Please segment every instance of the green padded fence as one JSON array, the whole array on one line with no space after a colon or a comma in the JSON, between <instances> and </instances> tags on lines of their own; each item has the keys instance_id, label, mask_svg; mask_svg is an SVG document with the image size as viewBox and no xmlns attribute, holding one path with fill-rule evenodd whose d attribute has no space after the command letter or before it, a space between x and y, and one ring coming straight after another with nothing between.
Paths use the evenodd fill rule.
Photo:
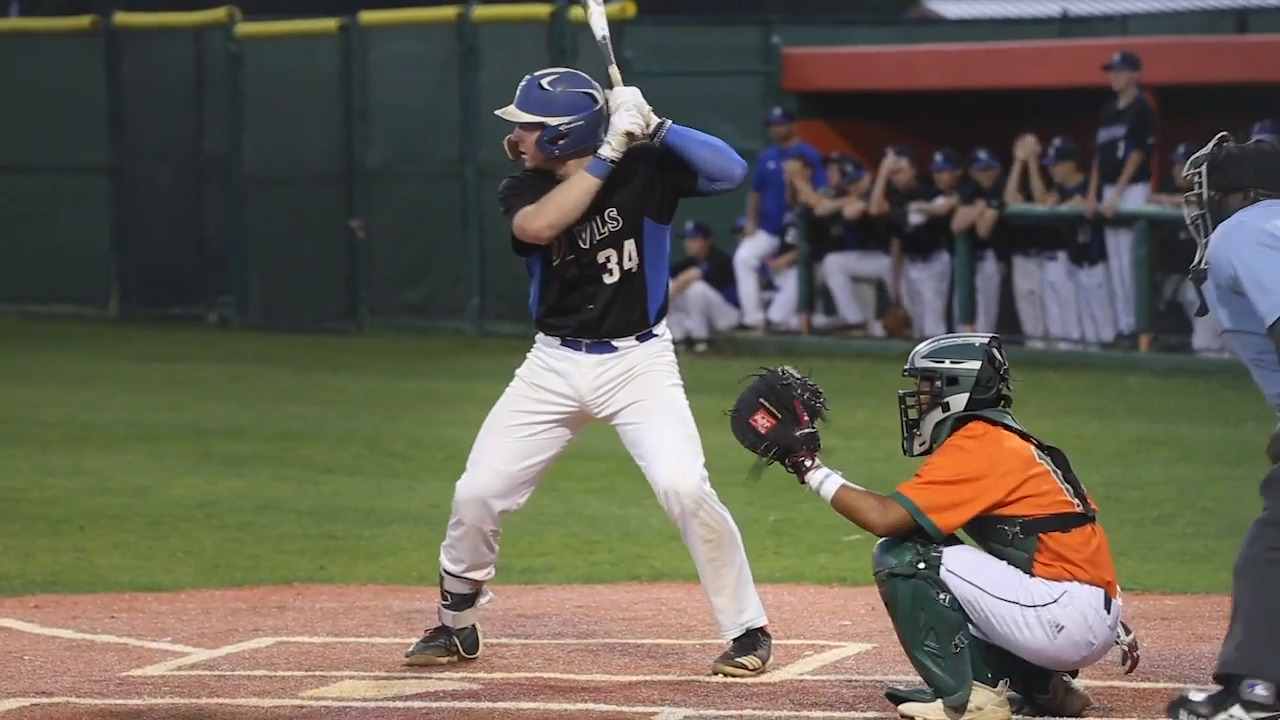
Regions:
<instances>
[{"instance_id":1,"label":"green padded fence","mask_svg":"<svg viewBox=\"0 0 1280 720\"><path fill-rule=\"evenodd\" d=\"M95 15L54 19L28 19L0 24L0 97L6 98L0 137L0 303L64 307L108 311L112 297L112 272L107 78L103 60L105 40L102 23Z\"/></svg>"}]
</instances>

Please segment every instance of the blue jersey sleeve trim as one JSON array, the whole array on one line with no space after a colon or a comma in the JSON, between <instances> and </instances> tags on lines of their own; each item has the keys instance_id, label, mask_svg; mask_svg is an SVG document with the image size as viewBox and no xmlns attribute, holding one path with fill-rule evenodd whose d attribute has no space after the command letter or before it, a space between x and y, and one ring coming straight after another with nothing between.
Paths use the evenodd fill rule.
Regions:
<instances>
[{"instance_id":1,"label":"blue jersey sleeve trim","mask_svg":"<svg viewBox=\"0 0 1280 720\"><path fill-rule=\"evenodd\" d=\"M645 218L642 231L643 255L642 261L645 278L649 322L656 323L660 319L659 315L667 299L668 289L668 270L670 263L670 226L661 224Z\"/></svg>"}]
</instances>

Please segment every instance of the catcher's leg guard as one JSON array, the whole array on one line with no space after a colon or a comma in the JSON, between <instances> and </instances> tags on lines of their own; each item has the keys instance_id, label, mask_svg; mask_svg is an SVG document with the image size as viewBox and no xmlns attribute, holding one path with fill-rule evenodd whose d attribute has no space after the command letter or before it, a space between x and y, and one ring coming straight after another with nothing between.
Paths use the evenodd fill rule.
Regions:
<instances>
[{"instance_id":1,"label":"catcher's leg guard","mask_svg":"<svg viewBox=\"0 0 1280 720\"><path fill-rule=\"evenodd\" d=\"M940 576L942 545L883 537L873 548L872 565L876 583L902 648L916 671L946 707L963 712L968 704L974 681L990 687L992 678L973 649L968 616ZM980 665L975 675L975 663Z\"/></svg>"},{"instance_id":2,"label":"catcher's leg guard","mask_svg":"<svg viewBox=\"0 0 1280 720\"><path fill-rule=\"evenodd\" d=\"M446 591L446 578L441 574L439 616L441 624L429 630L405 652L405 664L414 666L441 665L477 658L482 650L483 638L478 620L479 610L477 606L482 596L482 589L466 593Z\"/></svg>"}]
</instances>

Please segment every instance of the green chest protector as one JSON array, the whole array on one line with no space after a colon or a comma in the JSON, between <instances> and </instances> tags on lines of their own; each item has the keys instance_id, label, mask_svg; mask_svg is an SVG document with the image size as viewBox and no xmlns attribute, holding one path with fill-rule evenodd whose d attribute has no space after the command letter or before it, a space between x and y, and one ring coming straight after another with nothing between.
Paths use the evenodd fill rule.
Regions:
<instances>
[{"instance_id":1,"label":"green chest protector","mask_svg":"<svg viewBox=\"0 0 1280 720\"><path fill-rule=\"evenodd\" d=\"M935 431L950 435L969 422L985 422L1000 426L1016 434L1032 445L1039 460L1054 477L1065 493L1076 505L1077 511L1033 517L985 515L974 518L961 528L981 549L1007 562L1028 574L1032 573L1034 558L1039 546L1039 536L1043 534L1065 532L1097 522L1096 513L1082 484L1074 472L1066 455L1061 449L1044 443L1023 428L1008 411L1000 409L958 413L946 419Z\"/></svg>"}]
</instances>

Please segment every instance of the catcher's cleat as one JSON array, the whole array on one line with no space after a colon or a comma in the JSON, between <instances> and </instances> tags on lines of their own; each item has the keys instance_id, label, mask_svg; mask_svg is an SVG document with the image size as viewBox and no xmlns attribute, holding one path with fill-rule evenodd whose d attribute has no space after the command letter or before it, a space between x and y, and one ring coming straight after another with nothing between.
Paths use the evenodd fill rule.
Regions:
<instances>
[{"instance_id":1,"label":"catcher's cleat","mask_svg":"<svg viewBox=\"0 0 1280 720\"><path fill-rule=\"evenodd\" d=\"M946 707L940 699L927 703L908 702L897 706L898 714L902 717L917 720L1012 720L1013 714L1007 696L1008 681L1002 681L994 688L974 682L967 707L961 712Z\"/></svg>"},{"instance_id":2,"label":"catcher's cleat","mask_svg":"<svg viewBox=\"0 0 1280 720\"><path fill-rule=\"evenodd\" d=\"M888 687L884 692L885 697L895 706L908 702L923 703L930 703L936 701L937 697L933 690L927 686L917 687ZM1029 701L1018 693L1009 690L1007 697L1012 712L1016 715L1026 715L1049 714L1036 712Z\"/></svg>"},{"instance_id":3,"label":"catcher's cleat","mask_svg":"<svg viewBox=\"0 0 1280 720\"><path fill-rule=\"evenodd\" d=\"M1280 702L1277 698L1275 687L1269 683L1246 678L1233 683L1214 693L1202 691L1186 691L1168 704L1167 715L1171 720L1280 720Z\"/></svg>"},{"instance_id":4,"label":"catcher's cleat","mask_svg":"<svg viewBox=\"0 0 1280 720\"><path fill-rule=\"evenodd\" d=\"M405 665L422 666L445 665L464 660L472 660L478 657L482 649L482 634L478 623L464 627L456 628L440 625L430 630L419 640L405 652Z\"/></svg>"},{"instance_id":5,"label":"catcher's cleat","mask_svg":"<svg viewBox=\"0 0 1280 720\"><path fill-rule=\"evenodd\" d=\"M712 674L730 677L748 677L760 674L767 668L771 658L771 634L764 628L755 628L748 631L734 639L729 648L712 663Z\"/></svg>"},{"instance_id":6,"label":"catcher's cleat","mask_svg":"<svg viewBox=\"0 0 1280 720\"><path fill-rule=\"evenodd\" d=\"M1055 672L1045 693L1031 696L1031 709L1035 714L1054 717L1081 717L1094 703L1087 692L1077 684L1069 674Z\"/></svg>"}]
</instances>

